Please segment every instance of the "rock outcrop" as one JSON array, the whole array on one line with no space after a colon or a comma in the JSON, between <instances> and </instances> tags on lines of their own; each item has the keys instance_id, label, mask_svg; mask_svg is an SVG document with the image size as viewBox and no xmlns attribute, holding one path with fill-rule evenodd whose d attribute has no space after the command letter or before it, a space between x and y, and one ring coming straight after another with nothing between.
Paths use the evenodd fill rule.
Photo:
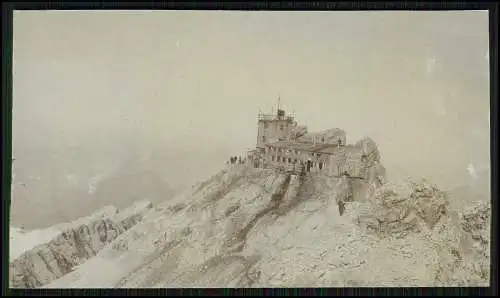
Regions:
<instances>
[{"instance_id":1,"label":"rock outcrop","mask_svg":"<svg viewBox=\"0 0 500 298\"><path fill-rule=\"evenodd\" d=\"M330 129L320 133L317 136L317 141L323 143L328 144L332 144L336 145L340 143L341 145L345 145L347 140L346 139L346 134L343 130L336 128L332 129Z\"/></svg>"},{"instance_id":2,"label":"rock outcrop","mask_svg":"<svg viewBox=\"0 0 500 298\"><path fill-rule=\"evenodd\" d=\"M330 168L327 169L328 175L332 177L331 183L333 188L337 189L337 199L345 201L363 201L372 196L377 189L386 182L386 173L385 168L381 162L381 156L375 143L372 139L366 138L353 145L348 145L341 149L330 157Z\"/></svg>"},{"instance_id":3,"label":"rock outcrop","mask_svg":"<svg viewBox=\"0 0 500 298\"><path fill-rule=\"evenodd\" d=\"M307 134L308 130L307 126L298 126L294 128L293 128L290 134L289 139L292 140L296 140L302 137Z\"/></svg>"},{"instance_id":4,"label":"rock outcrop","mask_svg":"<svg viewBox=\"0 0 500 298\"><path fill-rule=\"evenodd\" d=\"M406 241L417 241L418 238L423 239L435 254L435 263L428 265L429 270L432 274L431 284L435 286L443 285L447 286L488 285L490 267L489 244L490 208L488 202L474 202L464 210L458 212L449 209L449 199L447 194L425 180L415 182L407 180L402 182L386 184L379 188L371 199L358 207L357 223L368 230L374 232L379 238L406 238Z\"/></svg>"},{"instance_id":5,"label":"rock outcrop","mask_svg":"<svg viewBox=\"0 0 500 298\"><path fill-rule=\"evenodd\" d=\"M465 251L470 255L469 259L466 263L466 271L470 273L468 283L486 284L485 281L489 281L491 264L490 261L491 207L489 203L484 201L473 201L460 213L461 227L466 233L469 238L469 245L473 248Z\"/></svg>"},{"instance_id":6,"label":"rock outcrop","mask_svg":"<svg viewBox=\"0 0 500 298\"><path fill-rule=\"evenodd\" d=\"M457 286L489 286L490 269L491 267L489 251L490 227L490 210L488 202L472 202L465 209L458 212L452 211L447 211L447 215L437 223L433 230L429 231L425 236L428 237L438 256L438 262L432 267L434 274L434 285Z\"/></svg>"},{"instance_id":7,"label":"rock outcrop","mask_svg":"<svg viewBox=\"0 0 500 298\"><path fill-rule=\"evenodd\" d=\"M373 166L379 163L381 158L380 153L376 144L371 138L367 137L366 137L361 140L355 143L354 147L359 151L360 151L362 156L363 156L364 161L363 159L364 165L368 167Z\"/></svg>"},{"instance_id":8,"label":"rock outcrop","mask_svg":"<svg viewBox=\"0 0 500 298\"><path fill-rule=\"evenodd\" d=\"M377 189L372 197L365 203L369 205L368 214L360 214L358 220L360 224L365 225L367 229L374 231L380 236L384 236L400 234L405 234L412 231L417 232L421 230L423 223L431 230L439 220L446 212L446 207L448 203L446 194L433 185L424 180L416 182L407 180L399 183L389 183L384 185Z\"/></svg>"},{"instance_id":9,"label":"rock outcrop","mask_svg":"<svg viewBox=\"0 0 500 298\"><path fill-rule=\"evenodd\" d=\"M10 269L9 276L10 286L14 288L33 288L42 286L70 272L75 268L94 256L105 246L110 243L123 233L142 220L143 216L152 206L149 202L141 202L121 212L114 208L114 214L110 215L109 207L99 216L80 219L72 223L59 225L58 228L61 232L52 239L46 242L26 251L10 262Z\"/></svg>"}]
</instances>

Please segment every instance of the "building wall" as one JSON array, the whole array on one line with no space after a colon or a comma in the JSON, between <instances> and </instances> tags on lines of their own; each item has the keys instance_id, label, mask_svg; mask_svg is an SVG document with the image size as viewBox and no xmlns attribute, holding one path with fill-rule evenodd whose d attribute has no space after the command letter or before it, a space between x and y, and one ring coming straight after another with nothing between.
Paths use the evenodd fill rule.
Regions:
<instances>
[{"instance_id":1,"label":"building wall","mask_svg":"<svg viewBox=\"0 0 500 298\"><path fill-rule=\"evenodd\" d=\"M279 148L267 147L266 149L265 156L266 162L274 164L278 163L281 164L287 164L296 162L299 163L301 162L305 164L310 159L313 163L313 167L318 169L321 162L323 170L331 175L339 176L346 171L352 176L357 176L361 175L360 168L362 167L361 160L361 155L356 153L352 154L346 154L346 153L334 155L333 154L321 153L320 154L303 150L288 150L285 148Z\"/></svg>"},{"instance_id":2,"label":"building wall","mask_svg":"<svg viewBox=\"0 0 500 298\"><path fill-rule=\"evenodd\" d=\"M271 140L276 140L280 138L285 138L289 136L292 130L295 126L293 125L292 121L288 120L259 120L258 124L257 143L256 148L263 148L265 143Z\"/></svg>"},{"instance_id":3,"label":"building wall","mask_svg":"<svg viewBox=\"0 0 500 298\"><path fill-rule=\"evenodd\" d=\"M329 174L333 176L340 176L347 172L350 176L355 177L366 178L365 165L363 161L363 152L354 148L350 148L336 154L329 156Z\"/></svg>"},{"instance_id":4,"label":"building wall","mask_svg":"<svg viewBox=\"0 0 500 298\"><path fill-rule=\"evenodd\" d=\"M305 165L309 159L313 162L313 170L327 171L329 167L329 154L320 154L320 157L316 153L304 150L295 150L284 148L266 147L265 159L267 164L274 167L279 166L284 166L295 163L301 163ZM322 164L321 170L319 168L321 162Z\"/></svg>"},{"instance_id":5,"label":"building wall","mask_svg":"<svg viewBox=\"0 0 500 298\"><path fill-rule=\"evenodd\" d=\"M362 152L357 150L352 149L336 154L331 154L321 153L318 157L318 154L313 152L292 150L285 148L280 148L266 147L265 156L265 163L272 166L285 165L296 163L301 163L306 164L309 159L313 162L313 170L316 171L324 172L332 176L341 176L346 172L353 177L366 178L367 176L366 170L362 158ZM320 164L321 162L323 166L319 170Z\"/></svg>"}]
</instances>

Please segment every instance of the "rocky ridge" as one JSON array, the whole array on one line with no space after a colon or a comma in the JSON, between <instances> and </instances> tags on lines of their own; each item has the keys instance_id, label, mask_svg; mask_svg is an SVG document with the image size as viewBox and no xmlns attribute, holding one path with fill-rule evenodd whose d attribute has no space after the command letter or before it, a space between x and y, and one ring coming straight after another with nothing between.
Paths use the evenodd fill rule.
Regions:
<instances>
[{"instance_id":1,"label":"rocky ridge","mask_svg":"<svg viewBox=\"0 0 500 298\"><path fill-rule=\"evenodd\" d=\"M71 223L57 225L54 229L57 233L53 233L53 238L26 251L11 259L9 276L11 288L30 288L39 287L59 278L72 271L78 266L94 256L106 245L110 243L120 235L142 220L145 213L152 205L147 202L141 202L121 212L117 209L111 206L106 207L90 217L79 219Z\"/></svg>"},{"instance_id":2,"label":"rocky ridge","mask_svg":"<svg viewBox=\"0 0 500 298\"><path fill-rule=\"evenodd\" d=\"M96 255L63 276L43 286L48 288L95 287L265 287L434 286L455 285L478 286L489 284L489 204L483 201L466 210L452 210L448 204L451 198L426 180L406 180L395 183L384 181L385 171L380 162L380 155L373 140L365 139L354 146L364 151L365 160L356 166L369 166L371 172L363 179L332 177L320 172L299 176L269 169L256 169L248 165L230 165L209 179L173 199L147 210L142 221L109 242ZM338 201L344 202L343 213L339 214Z\"/></svg>"}]
</instances>

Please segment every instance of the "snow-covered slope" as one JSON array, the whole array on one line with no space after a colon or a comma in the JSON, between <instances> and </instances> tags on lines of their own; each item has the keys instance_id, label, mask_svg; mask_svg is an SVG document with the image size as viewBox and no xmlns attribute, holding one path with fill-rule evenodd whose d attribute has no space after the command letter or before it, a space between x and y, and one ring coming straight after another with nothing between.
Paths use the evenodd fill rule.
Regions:
<instances>
[{"instance_id":1,"label":"snow-covered slope","mask_svg":"<svg viewBox=\"0 0 500 298\"><path fill-rule=\"evenodd\" d=\"M95 256L71 272L45 286L50 288L89 287L276 287L327 286L400 286L485 285L489 284L489 204L482 202L469 211L457 212L448 209L448 197L426 181L385 184L367 197L346 203L343 215L339 215L338 198L344 196L345 187L338 187L344 183L336 178L317 173L301 177L269 170L251 168L244 165L233 165L181 195L148 211L141 222L120 235Z\"/></svg>"},{"instance_id":2,"label":"snow-covered slope","mask_svg":"<svg viewBox=\"0 0 500 298\"><path fill-rule=\"evenodd\" d=\"M119 235L141 221L144 214L152 205L148 202L140 202L121 212L112 206L108 206L88 217L81 218L71 223L62 223L47 229L24 232L20 229L11 228L10 251L10 286L17 288L29 288L42 286L70 272L90 258L96 255L104 246L112 241Z\"/></svg>"},{"instance_id":3,"label":"snow-covered slope","mask_svg":"<svg viewBox=\"0 0 500 298\"><path fill-rule=\"evenodd\" d=\"M114 206L105 206L91 215L90 216L82 217L70 223L61 223L45 229L39 229L26 231L23 229L14 227L10 227L10 251L9 258L11 261L19 257L23 253L41 244L49 242L60 234L66 229L69 229L76 226L80 226L99 218L108 217L112 216L119 211Z\"/></svg>"}]
</instances>

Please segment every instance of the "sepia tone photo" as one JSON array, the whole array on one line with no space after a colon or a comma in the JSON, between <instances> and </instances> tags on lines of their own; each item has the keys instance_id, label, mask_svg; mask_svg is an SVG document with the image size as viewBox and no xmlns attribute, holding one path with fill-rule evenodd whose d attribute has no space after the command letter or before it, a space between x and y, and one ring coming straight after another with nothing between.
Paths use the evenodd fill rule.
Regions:
<instances>
[{"instance_id":1,"label":"sepia tone photo","mask_svg":"<svg viewBox=\"0 0 500 298\"><path fill-rule=\"evenodd\" d=\"M152 288L371 287L490 286L490 122L489 23L487 11L89 11L25 11L13 11L12 194L10 212L9 284L11 288Z\"/></svg>"}]
</instances>

